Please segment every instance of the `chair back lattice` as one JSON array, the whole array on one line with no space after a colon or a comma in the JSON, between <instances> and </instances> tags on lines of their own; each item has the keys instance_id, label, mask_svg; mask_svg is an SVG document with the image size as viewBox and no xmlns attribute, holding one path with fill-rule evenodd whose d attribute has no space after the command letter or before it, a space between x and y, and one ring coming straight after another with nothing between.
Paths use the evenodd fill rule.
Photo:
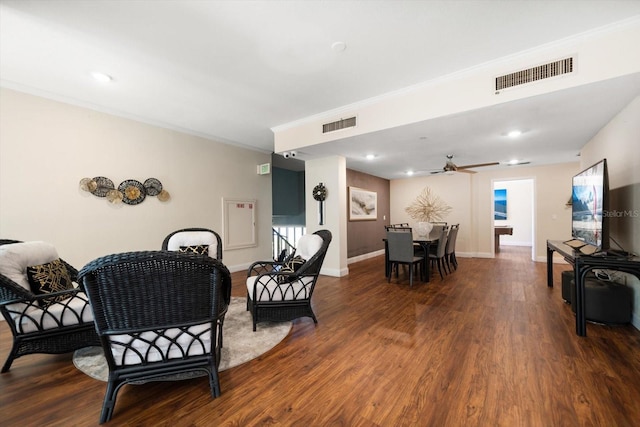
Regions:
<instances>
[{"instance_id":1,"label":"chair back lattice","mask_svg":"<svg viewBox=\"0 0 640 427\"><path fill-rule=\"evenodd\" d=\"M230 302L231 279L228 269L218 260L200 255L167 251L146 251L115 254L99 258L86 265L79 273L79 279L84 286L94 308L96 325L100 334L109 334L120 333L135 330L146 330L173 324L186 324L192 322L203 322L221 310L225 310ZM218 306L214 307L211 301L216 301Z\"/></svg>"}]
</instances>

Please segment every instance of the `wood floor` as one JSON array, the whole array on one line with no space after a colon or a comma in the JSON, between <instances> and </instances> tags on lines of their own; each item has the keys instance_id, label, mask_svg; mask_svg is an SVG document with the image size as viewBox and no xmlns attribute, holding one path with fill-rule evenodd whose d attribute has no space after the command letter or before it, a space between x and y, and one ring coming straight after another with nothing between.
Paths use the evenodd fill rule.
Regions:
<instances>
[{"instance_id":1,"label":"wood floor","mask_svg":"<svg viewBox=\"0 0 640 427\"><path fill-rule=\"evenodd\" d=\"M408 275L386 284L382 256L349 265L350 274L344 278L321 277L313 299L318 321L317 327L309 318L296 320L288 338L261 358L221 373L222 396L211 400L206 379L123 387L119 393L111 425L160 426L254 426L259 425L306 426L638 426L640 422L640 332L631 326L613 327L589 324L586 337L576 337L574 315L561 298L560 274L567 266L554 266L555 288L547 288L545 264L531 262L530 249L504 246L496 259L460 259L458 270L441 281L437 273L429 284L408 285ZM0 426L97 426L106 384L92 379L75 369L69 355L28 355L15 361L9 373L0 375ZM10 348L10 332L3 321L0 325L0 357L3 363ZM243 296L244 273L234 273L234 295Z\"/></svg>"}]
</instances>

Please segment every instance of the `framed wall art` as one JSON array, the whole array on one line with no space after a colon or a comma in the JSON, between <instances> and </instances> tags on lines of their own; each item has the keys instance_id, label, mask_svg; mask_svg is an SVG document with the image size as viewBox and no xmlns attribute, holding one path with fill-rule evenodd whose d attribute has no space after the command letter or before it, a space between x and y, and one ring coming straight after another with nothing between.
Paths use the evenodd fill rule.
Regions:
<instances>
[{"instance_id":1,"label":"framed wall art","mask_svg":"<svg viewBox=\"0 0 640 427\"><path fill-rule=\"evenodd\" d=\"M377 193L375 192L355 187L349 187L349 221L366 220L377 220Z\"/></svg>"},{"instance_id":2,"label":"framed wall art","mask_svg":"<svg viewBox=\"0 0 640 427\"><path fill-rule=\"evenodd\" d=\"M494 220L507 220L507 189L494 189Z\"/></svg>"}]
</instances>

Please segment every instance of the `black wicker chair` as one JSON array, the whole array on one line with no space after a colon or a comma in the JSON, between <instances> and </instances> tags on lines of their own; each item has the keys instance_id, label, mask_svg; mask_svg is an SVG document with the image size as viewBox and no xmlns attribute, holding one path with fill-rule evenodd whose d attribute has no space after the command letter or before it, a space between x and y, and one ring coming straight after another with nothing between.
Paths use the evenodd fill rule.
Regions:
<instances>
[{"instance_id":1,"label":"black wicker chair","mask_svg":"<svg viewBox=\"0 0 640 427\"><path fill-rule=\"evenodd\" d=\"M216 259L221 260L223 255L221 238L218 233L212 230L204 228L185 228L173 232L166 236L162 244L162 250L181 251L188 247L194 249L198 246L207 246L207 251L209 256Z\"/></svg>"},{"instance_id":2,"label":"black wicker chair","mask_svg":"<svg viewBox=\"0 0 640 427\"><path fill-rule=\"evenodd\" d=\"M99 345L100 341L96 333L92 315L87 296L78 288L45 294L34 294L28 286L28 280L26 276L26 267L52 261L58 258L57 253L52 245L44 242L23 242L15 240L2 239L0 245L0 310L13 335L13 345L1 372L7 372L15 359L25 355L40 353L51 354L67 353L88 346ZM64 261L60 260L66 268L72 281L76 281L78 273L76 269ZM22 261L17 262L16 256Z\"/></svg>"},{"instance_id":3,"label":"black wicker chair","mask_svg":"<svg viewBox=\"0 0 640 427\"><path fill-rule=\"evenodd\" d=\"M184 379L204 374L208 375L212 397L220 396L218 369L222 344L222 327L230 300L231 288L231 277L227 268L218 260L202 255L169 251L149 251L115 254L99 258L86 265L79 273L79 279L86 290L94 312L96 326L109 368L108 382L99 423L109 421L113 414L118 391L124 384Z\"/></svg>"},{"instance_id":4,"label":"black wicker chair","mask_svg":"<svg viewBox=\"0 0 640 427\"><path fill-rule=\"evenodd\" d=\"M295 272L284 272L284 263L271 261L259 261L252 264L249 268L247 276L247 310L250 310L253 318L253 330L256 331L256 323L264 321L273 321L278 322L292 320L301 317L311 317L316 324L317 320L311 306L311 299L328 248L332 238L330 231L326 230L319 230L311 235L307 234L300 238L294 255L299 255L306 260Z\"/></svg>"}]
</instances>

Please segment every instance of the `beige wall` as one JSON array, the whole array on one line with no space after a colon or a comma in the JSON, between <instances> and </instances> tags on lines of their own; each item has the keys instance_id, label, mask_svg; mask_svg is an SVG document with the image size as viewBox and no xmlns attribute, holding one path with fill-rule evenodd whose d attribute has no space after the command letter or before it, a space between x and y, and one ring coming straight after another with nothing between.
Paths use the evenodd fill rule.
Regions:
<instances>
[{"instance_id":1,"label":"beige wall","mask_svg":"<svg viewBox=\"0 0 640 427\"><path fill-rule=\"evenodd\" d=\"M511 226L513 235L502 235L500 238L500 245L527 246L532 246L533 224L533 180L529 179L520 179L518 180L494 181L494 189L505 189L507 192L507 219L494 220L495 226Z\"/></svg>"},{"instance_id":2,"label":"beige wall","mask_svg":"<svg viewBox=\"0 0 640 427\"><path fill-rule=\"evenodd\" d=\"M460 223L460 229L455 251L462 256L493 257L493 182L498 181L513 180L526 178L534 180L534 254L536 261L546 261L546 239L569 239L571 234L571 210L566 207L566 203L571 194L571 179L579 170L579 163L569 163L535 167L519 166L468 174L459 173L451 175L444 174L391 181L391 221L416 223L404 211L426 185L454 209L445 219L449 224Z\"/></svg>"},{"instance_id":3,"label":"beige wall","mask_svg":"<svg viewBox=\"0 0 640 427\"><path fill-rule=\"evenodd\" d=\"M257 199L257 219L258 247L224 252L224 262L232 270L244 269L254 259L271 259L271 176L257 176L256 165L269 162L271 155L244 149L134 121L9 90L3 88L0 93L0 237L22 240L45 240L54 244L63 258L78 268L94 258L111 253L136 250L159 249L164 238L169 232L180 228L197 226L211 228L222 234L222 197ZM104 199L79 190L78 183L82 177L106 176L117 185L125 179L145 180L150 177L158 178L173 197L164 204L152 196L136 206L110 204Z\"/></svg>"},{"instance_id":4,"label":"beige wall","mask_svg":"<svg viewBox=\"0 0 640 427\"><path fill-rule=\"evenodd\" d=\"M610 218L610 235L628 251L640 254L640 97L637 97L591 140L583 149L581 153L581 165L583 169L595 163L603 158L607 159L610 193L609 209L613 214ZM632 287L634 292L633 315L632 323L640 330L640 280L630 275L621 275L621 281L625 282ZM612 243L610 248L617 249L616 245Z\"/></svg>"}]
</instances>

